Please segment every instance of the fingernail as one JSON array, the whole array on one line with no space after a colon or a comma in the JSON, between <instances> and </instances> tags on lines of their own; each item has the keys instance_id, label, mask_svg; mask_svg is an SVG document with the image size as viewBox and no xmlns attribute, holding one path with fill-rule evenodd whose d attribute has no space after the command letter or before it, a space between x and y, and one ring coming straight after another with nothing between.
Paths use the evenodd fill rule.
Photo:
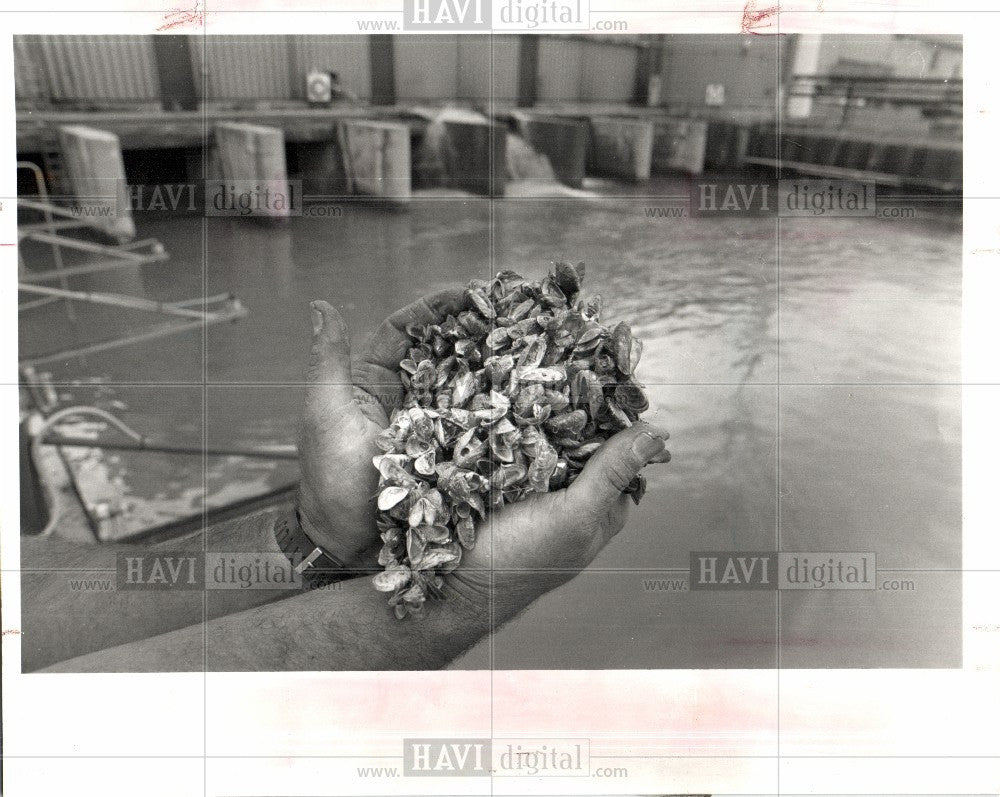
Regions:
<instances>
[{"instance_id":1,"label":"fingernail","mask_svg":"<svg viewBox=\"0 0 1000 797\"><path fill-rule=\"evenodd\" d=\"M662 464L667 463L671 461L671 454L669 450L664 449L661 453L655 456L650 460L650 464L656 463L657 464Z\"/></svg>"},{"instance_id":2,"label":"fingernail","mask_svg":"<svg viewBox=\"0 0 1000 797\"><path fill-rule=\"evenodd\" d=\"M665 446L664 440L647 432L643 432L634 441L632 445L632 451L643 463L647 462L654 457L662 452Z\"/></svg>"},{"instance_id":3,"label":"fingernail","mask_svg":"<svg viewBox=\"0 0 1000 797\"><path fill-rule=\"evenodd\" d=\"M315 335L319 334L323 326L324 321L322 313L319 310L315 302L310 304L312 321L313 333Z\"/></svg>"}]
</instances>

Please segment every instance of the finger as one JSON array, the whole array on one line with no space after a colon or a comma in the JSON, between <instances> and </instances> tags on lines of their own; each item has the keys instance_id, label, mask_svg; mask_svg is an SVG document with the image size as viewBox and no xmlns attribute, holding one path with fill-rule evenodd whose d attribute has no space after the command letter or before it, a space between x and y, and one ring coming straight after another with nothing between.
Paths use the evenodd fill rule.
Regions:
<instances>
[{"instance_id":1,"label":"finger","mask_svg":"<svg viewBox=\"0 0 1000 797\"><path fill-rule=\"evenodd\" d=\"M573 505L597 509L609 506L620 499L623 491L646 464L653 462L664 462L670 459L665 447L666 433L648 424L638 423L618 433L603 444L588 461L580 475L568 489L568 498Z\"/></svg>"},{"instance_id":2,"label":"finger","mask_svg":"<svg viewBox=\"0 0 1000 797\"><path fill-rule=\"evenodd\" d=\"M325 412L350 403L353 397L350 363L350 343L348 330L345 322L337 310L326 301L315 301L310 304L313 329L313 335L306 381L306 412Z\"/></svg>"},{"instance_id":3,"label":"finger","mask_svg":"<svg viewBox=\"0 0 1000 797\"><path fill-rule=\"evenodd\" d=\"M428 295L393 313L374 332L359 361L368 366L366 373L380 378L382 382L392 383L398 380L399 364L413 343L405 331L407 325L414 323L439 323L449 315L457 315L466 305L464 288L453 286Z\"/></svg>"}]
</instances>

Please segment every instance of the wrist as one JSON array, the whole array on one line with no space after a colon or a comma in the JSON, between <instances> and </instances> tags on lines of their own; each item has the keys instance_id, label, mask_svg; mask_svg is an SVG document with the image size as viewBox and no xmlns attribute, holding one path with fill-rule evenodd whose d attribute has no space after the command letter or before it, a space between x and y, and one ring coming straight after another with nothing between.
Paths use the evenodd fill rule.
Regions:
<instances>
[{"instance_id":1,"label":"wrist","mask_svg":"<svg viewBox=\"0 0 1000 797\"><path fill-rule=\"evenodd\" d=\"M341 583L328 593L317 593L312 596L319 617L318 636L329 649L355 659L345 666L341 661L333 669L378 670L433 670L448 666L490 633L491 621L488 605L456 587L449 576L443 588L443 599L428 601L422 612L399 621L385 599L385 594L375 590L367 577Z\"/></svg>"},{"instance_id":2,"label":"wrist","mask_svg":"<svg viewBox=\"0 0 1000 797\"><path fill-rule=\"evenodd\" d=\"M305 532L301 522L301 516L295 507L279 514L274 521L273 532L275 543L291 564L296 574L306 589L328 586L336 582L352 578L358 575L346 563L332 555Z\"/></svg>"},{"instance_id":3,"label":"wrist","mask_svg":"<svg viewBox=\"0 0 1000 797\"><path fill-rule=\"evenodd\" d=\"M491 594L488 572L481 574L475 571L468 573L454 571L443 576L442 594L447 605L454 604L458 609L472 615L479 615L488 614L490 606ZM432 603L427 607L432 610L439 604Z\"/></svg>"},{"instance_id":4,"label":"wrist","mask_svg":"<svg viewBox=\"0 0 1000 797\"><path fill-rule=\"evenodd\" d=\"M491 632L500 621L496 618L491 606L491 592L475 580L467 579L455 571L444 576L441 591L443 599L428 602L423 610L426 618L437 616L443 628L451 629L450 633L457 633L466 638L465 648L470 647Z\"/></svg>"},{"instance_id":5,"label":"wrist","mask_svg":"<svg viewBox=\"0 0 1000 797\"><path fill-rule=\"evenodd\" d=\"M458 611L481 618L494 629L512 619L546 593L565 582L563 578L554 584L550 574L542 572L513 572L495 571L479 568L459 568L444 577L443 591L447 602L455 604ZM435 606L431 605L427 608L433 611Z\"/></svg>"},{"instance_id":6,"label":"wrist","mask_svg":"<svg viewBox=\"0 0 1000 797\"><path fill-rule=\"evenodd\" d=\"M331 524L323 512L317 510L314 504L309 498L307 493L300 489L297 495L293 509L299 526L306 537L316 546L333 558L347 566L352 566L356 564L360 553L356 546L347 544L330 530Z\"/></svg>"}]
</instances>

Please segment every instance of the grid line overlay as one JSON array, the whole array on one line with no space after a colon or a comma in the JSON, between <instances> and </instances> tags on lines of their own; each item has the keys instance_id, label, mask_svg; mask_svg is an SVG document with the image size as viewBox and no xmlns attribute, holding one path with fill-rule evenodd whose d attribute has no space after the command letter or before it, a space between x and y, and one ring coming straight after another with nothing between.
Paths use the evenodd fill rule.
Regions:
<instances>
[{"instance_id":1,"label":"grid line overlay","mask_svg":"<svg viewBox=\"0 0 1000 797\"><path fill-rule=\"evenodd\" d=\"M495 184L497 164L494 163L495 153L495 99L494 95L495 81L495 40L492 30L489 34L490 54L490 67L488 81L489 132L488 137L489 150L488 161L489 212L488 245L489 280L491 284L496 275L495 250L495 198L497 193ZM496 652L495 648L496 632L496 593L494 533L494 514L491 510L488 520L490 529L490 566L488 607L489 619L489 644L490 698L490 738L495 738L495 673ZM495 778L491 773L490 780L490 794L495 795ZM490 318L489 323L492 333L496 328L495 318Z\"/></svg>"},{"instance_id":2,"label":"grid line overlay","mask_svg":"<svg viewBox=\"0 0 1000 797\"><path fill-rule=\"evenodd\" d=\"M202 554L207 560L208 548L208 422L208 325L207 320L202 323L202 386L201 391L202 413L202 434L205 447L202 458ZM202 595L203 661L202 695L203 701L203 749L204 753L203 774L203 786L205 797L209 793L208 780L208 724L208 594L206 590ZM206 185L209 175L208 88L208 70L202 67L202 177ZM202 232L202 300L203 310L208 308L208 261L209 255L207 218L203 215L200 221ZM207 0L194 0L204 3L203 9L201 45L202 49L201 64L208 64L207 43L207 30L209 22L207 11Z\"/></svg>"},{"instance_id":3,"label":"grid line overlay","mask_svg":"<svg viewBox=\"0 0 1000 797\"><path fill-rule=\"evenodd\" d=\"M645 381L646 386L745 387L773 388L776 396L775 415L775 550L782 551L781 446L782 417L781 412L781 389L788 386L809 388L848 387L928 388L981 386L996 387L998 383L974 383L941 381L921 382L781 382L781 251L782 219L779 215L775 220L776 305L775 310L777 320L775 378L771 381L701 382ZM188 382L143 382L101 381L101 386L115 387L148 386L190 387L199 389L201 400L201 517L203 554L208 554L209 482L209 415L208 398L210 389L216 387L302 387L306 382L228 381L211 379L209 369L209 324L203 320L200 331L201 357L200 381ZM621 760L720 759L775 759L777 792L781 793L781 764L784 759L966 759L1000 760L996 756L970 755L911 756L903 755L781 755L781 683L782 655L781 590L775 592L775 755L591 755L595 759ZM463 198L463 202L488 202L489 222L487 234L490 280L496 277L497 269L496 214L497 203L516 202L550 202L554 203L623 201L632 202L651 200L667 203L682 198L665 196L610 195L581 199L561 197L498 197L494 184L498 165L494 163L495 73L494 33L490 32L490 66L488 108L491 122L489 134L489 196ZM380 759L399 760L401 756L373 755L218 755L209 753L208 681L209 665L207 592L202 595L203 693L203 751L204 794L209 794L208 761L230 759L347 759L353 760ZM498 568L490 573L488 657L490 676L490 734L495 734L496 617L495 572L553 572L547 568L513 569ZM776 54L775 96L776 118L776 150L780 160L783 110L781 106L782 54L780 43L781 14L776 14L777 34L774 38ZM204 311L208 310L210 250L208 222L203 216L200 220L201 232L201 304ZM202 70L202 177L208 179L210 128L207 103L209 95L207 70ZM879 568L880 572L918 573L925 572L960 573L1000 573L1000 568L983 569L957 568ZM202 62L207 63L209 14L243 14L262 13L227 9L210 12L206 3L202 8L204 14L201 29ZM687 572L687 567L665 568L634 567L610 568L588 568L588 572L644 574L658 572ZM53 568L2 568L6 572L97 572L96 568L63 569ZM117 756L40 756L15 755L10 758L117 758ZM197 759L198 756L134 755L130 758ZM412 196L409 204L442 201L435 197ZM489 514L491 563L493 559L493 515ZM503 794L490 775L490 795ZM660 11L643 10L642 13L689 13L678 9ZM339 10L324 13L381 13L360 9L355 11ZM54 381L54 385L81 387L80 381L64 382ZM128 13L115 10L88 9L88 13ZM366 201L344 197L337 200L346 204ZM699 13L732 13L729 9L716 11L699 9ZM615 13L638 13L628 9L614 8ZM923 196L904 197L908 201L922 201ZM385 792L399 797L404 797L403 792ZM962 197L962 199L994 199L987 197ZM726 797L727 792L713 792L721 797ZM596 13L612 9L591 9ZM329 677L336 678L340 673L332 672ZM972 797L977 793L958 793ZM885 13L872 8L871 13ZM426 792L412 792L415 797ZM32 9L33 14L46 11ZM787 219L794 224L798 219ZM883 797L896 796L883 793Z\"/></svg>"},{"instance_id":4,"label":"grid line overlay","mask_svg":"<svg viewBox=\"0 0 1000 797\"><path fill-rule=\"evenodd\" d=\"M781 551L781 334L781 262L780 243L781 239L780 218L775 218L775 257L776 271L775 284L776 344L775 369L775 424L776 444L775 459L775 515L776 551ZM781 794L781 672L782 667L781 652L781 590L776 590L775 595L775 655L776 677L775 722L775 780L777 793ZM782 66L781 59L781 16L779 12L775 17L777 32L775 39L775 151L778 162L778 178L781 178L781 124L782 120L781 91Z\"/></svg>"}]
</instances>

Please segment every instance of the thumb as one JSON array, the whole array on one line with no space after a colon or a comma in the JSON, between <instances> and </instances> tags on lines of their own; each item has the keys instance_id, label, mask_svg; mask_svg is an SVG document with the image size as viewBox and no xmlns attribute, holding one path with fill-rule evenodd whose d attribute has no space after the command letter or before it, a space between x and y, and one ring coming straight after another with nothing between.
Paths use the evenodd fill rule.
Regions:
<instances>
[{"instance_id":1,"label":"thumb","mask_svg":"<svg viewBox=\"0 0 1000 797\"><path fill-rule=\"evenodd\" d=\"M353 397L350 361L350 341L346 324L337 310L326 301L315 301L310 304L313 333L310 355L306 378L306 404L307 412L317 411L322 412L350 403Z\"/></svg>"},{"instance_id":2,"label":"thumb","mask_svg":"<svg viewBox=\"0 0 1000 797\"><path fill-rule=\"evenodd\" d=\"M568 489L568 496L573 502L583 506L605 506L617 501L634 477L650 462L667 462L670 454L665 450L665 439L670 435L644 423L638 423L618 433L602 445L588 461L580 475Z\"/></svg>"}]
</instances>

